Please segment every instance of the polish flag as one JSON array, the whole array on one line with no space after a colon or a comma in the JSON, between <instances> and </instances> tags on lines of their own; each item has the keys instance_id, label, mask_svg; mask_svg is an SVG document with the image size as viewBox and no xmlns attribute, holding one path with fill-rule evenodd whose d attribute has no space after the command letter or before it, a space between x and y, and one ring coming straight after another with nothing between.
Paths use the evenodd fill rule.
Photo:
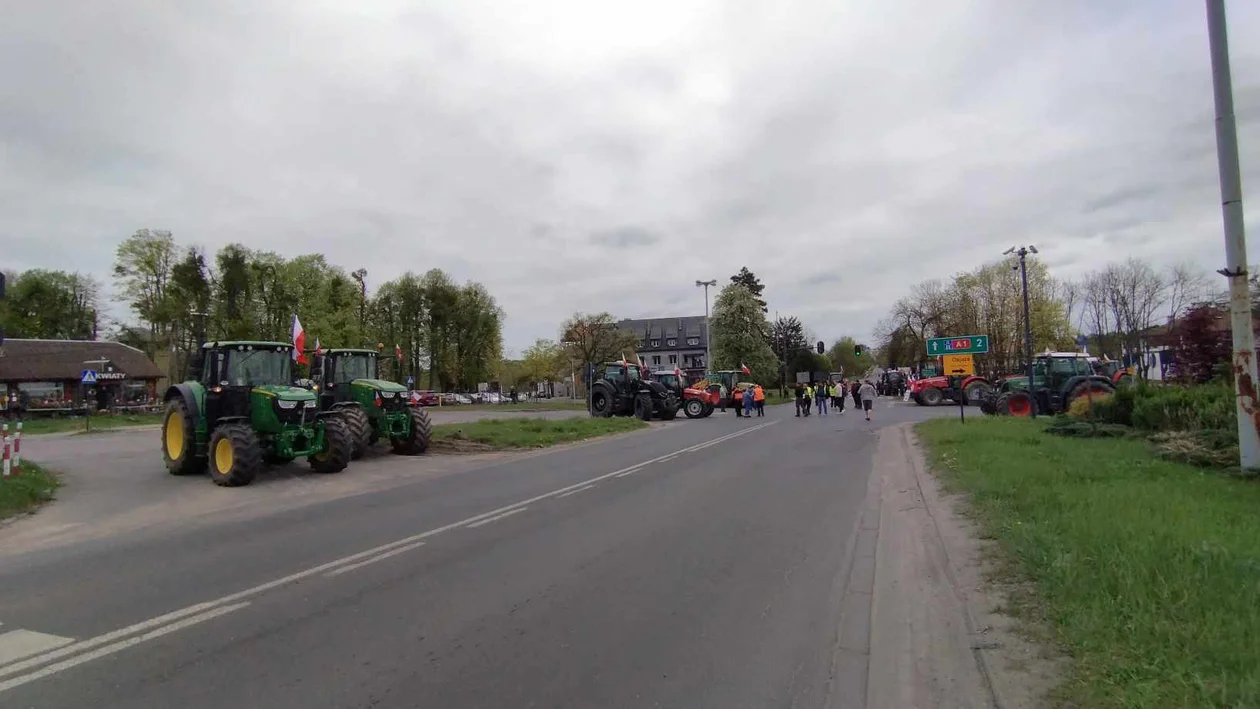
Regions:
<instances>
[{"instance_id":1,"label":"polish flag","mask_svg":"<svg viewBox=\"0 0 1260 709\"><path fill-rule=\"evenodd\" d=\"M396 344L395 349L395 354L398 362L401 363L403 362L403 352L399 344Z\"/></svg>"},{"instance_id":2,"label":"polish flag","mask_svg":"<svg viewBox=\"0 0 1260 709\"><path fill-rule=\"evenodd\" d=\"M321 356L323 353L319 338L317 338L315 345L314 354L317 356Z\"/></svg>"},{"instance_id":3,"label":"polish flag","mask_svg":"<svg viewBox=\"0 0 1260 709\"><path fill-rule=\"evenodd\" d=\"M741 362L741 373L745 375L750 375L751 371L747 365Z\"/></svg>"},{"instance_id":4,"label":"polish flag","mask_svg":"<svg viewBox=\"0 0 1260 709\"><path fill-rule=\"evenodd\" d=\"M305 332L298 318L295 313L293 318L292 329L292 340L294 348L292 358L299 364L307 364L308 362L304 352L305 342Z\"/></svg>"}]
</instances>

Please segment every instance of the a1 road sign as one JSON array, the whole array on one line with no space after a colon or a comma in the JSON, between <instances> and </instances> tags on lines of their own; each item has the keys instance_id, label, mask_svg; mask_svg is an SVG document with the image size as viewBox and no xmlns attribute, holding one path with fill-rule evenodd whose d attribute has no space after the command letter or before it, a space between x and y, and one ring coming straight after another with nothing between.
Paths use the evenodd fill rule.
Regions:
<instances>
[{"instance_id":1,"label":"a1 road sign","mask_svg":"<svg viewBox=\"0 0 1260 709\"><path fill-rule=\"evenodd\" d=\"M988 340L987 335L972 335L958 337L932 338L927 341L927 353L932 356L941 356L951 354L983 354L988 352Z\"/></svg>"}]
</instances>

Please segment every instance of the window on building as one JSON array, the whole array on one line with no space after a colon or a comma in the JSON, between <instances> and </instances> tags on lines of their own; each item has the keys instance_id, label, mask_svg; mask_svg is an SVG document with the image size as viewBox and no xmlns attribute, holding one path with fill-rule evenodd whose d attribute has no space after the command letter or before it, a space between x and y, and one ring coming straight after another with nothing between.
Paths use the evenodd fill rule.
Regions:
<instances>
[{"instance_id":1,"label":"window on building","mask_svg":"<svg viewBox=\"0 0 1260 709\"><path fill-rule=\"evenodd\" d=\"M673 364L676 365L677 363L677 355L669 355L669 364Z\"/></svg>"},{"instance_id":2,"label":"window on building","mask_svg":"<svg viewBox=\"0 0 1260 709\"><path fill-rule=\"evenodd\" d=\"M686 339L689 346L698 346L699 342L699 338L694 337Z\"/></svg>"},{"instance_id":3,"label":"window on building","mask_svg":"<svg viewBox=\"0 0 1260 709\"><path fill-rule=\"evenodd\" d=\"M661 358L659 355L655 355L652 357L653 363L653 365L660 365L661 363Z\"/></svg>"},{"instance_id":4,"label":"window on building","mask_svg":"<svg viewBox=\"0 0 1260 709\"><path fill-rule=\"evenodd\" d=\"M674 339L668 339L667 342L667 346L672 347L676 346L676 340Z\"/></svg>"},{"instance_id":5,"label":"window on building","mask_svg":"<svg viewBox=\"0 0 1260 709\"><path fill-rule=\"evenodd\" d=\"M24 382L17 385L19 391L28 396L30 408L54 408L63 406L65 398L63 384L59 382Z\"/></svg>"},{"instance_id":6,"label":"window on building","mask_svg":"<svg viewBox=\"0 0 1260 709\"><path fill-rule=\"evenodd\" d=\"M655 348L660 346L660 339L656 339L651 341L651 347Z\"/></svg>"}]
</instances>

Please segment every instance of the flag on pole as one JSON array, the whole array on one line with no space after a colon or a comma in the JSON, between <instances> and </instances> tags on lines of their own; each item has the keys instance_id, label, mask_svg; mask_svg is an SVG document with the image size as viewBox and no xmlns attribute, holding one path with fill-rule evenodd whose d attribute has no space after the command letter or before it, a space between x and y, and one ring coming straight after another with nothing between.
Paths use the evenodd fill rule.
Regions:
<instances>
[{"instance_id":1,"label":"flag on pole","mask_svg":"<svg viewBox=\"0 0 1260 709\"><path fill-rule=\"evenodd\" d=\"M299 364L308 364L304 351L305 341L305 335L304 330L296 314L293 316L292 331L292 340L294 348L292 354L292 358Z\"/></svg>"},{"instance_id":2,"label":"flag on pole","mask_svg":"<svg viewBox=\"0 0 1260 709\"><path fill-rule=\"evenodd\" d=\"M314 354L317 356L322 356L323 353L319 338L317 337L314 350Z\"/></svg>"},{"instance_id":3,"label":"flag on pole","mask_svg":"<svg viewBox=\"0 0 1260 709\"><path fill-rule=\"evenodd\" d=\"M399 344L396 343L395 350L395 354L398 362L401 363L403 362L403 352Z\"/></svg>"},{"instance_id":4,"label":"flag on pole","mask_svg":"<svg viewBox=\"0 0 1260 709\"><path fill-rule=\"evenodd\" d=\"M745 375L750 375L751 371L747 365L741 362L741 373Z\"/></svg>"},{"instance_id":5,"label":"flag on pole","mask_svg":"<svg viewBox=\"0 0 1260 709\"><path fill-rule=\"evenodd\" d=\"M628 362L624 353L622 353L621 364L624 366L628 366Z\"/></svg>"}]
</instances>

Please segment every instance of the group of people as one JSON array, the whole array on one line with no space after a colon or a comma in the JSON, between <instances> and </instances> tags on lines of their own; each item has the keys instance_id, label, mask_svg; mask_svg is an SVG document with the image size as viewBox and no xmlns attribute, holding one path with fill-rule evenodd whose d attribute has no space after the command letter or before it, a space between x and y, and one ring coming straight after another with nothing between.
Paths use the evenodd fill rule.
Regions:
<instances>
[{"instance_id":1,"label":"group of people","mask_svg":"<svg viewBox=\"0 0 1260 709\"><path fill-rule=\"evenodd\" d=\"M870 421L874 401L877 395L876 389L870 381L852 380L844 379L837 383L830 380L816 384L808 383L798 383L795 388L796 410L796 417L807 417L811 415L812 408L816 407L818 414L824 416L828 415L828 403L834 411L842 415L845 410L847 397L852 396L855 408L859 408L864 412L866 420Z\"/></svg>"},{"instance_id":2,"label":"group of people","mask_svg":"<svg viewBox=\"0 0 1260 709\"><path fill-rule=\"evenodd\" d=\"M752 417L755 410L757 417L763 417L766 397L763 387L759 384L754 384L749 387L736 387L733 393L734 408L737 417Z\"/></svg>"}]
</instances>

